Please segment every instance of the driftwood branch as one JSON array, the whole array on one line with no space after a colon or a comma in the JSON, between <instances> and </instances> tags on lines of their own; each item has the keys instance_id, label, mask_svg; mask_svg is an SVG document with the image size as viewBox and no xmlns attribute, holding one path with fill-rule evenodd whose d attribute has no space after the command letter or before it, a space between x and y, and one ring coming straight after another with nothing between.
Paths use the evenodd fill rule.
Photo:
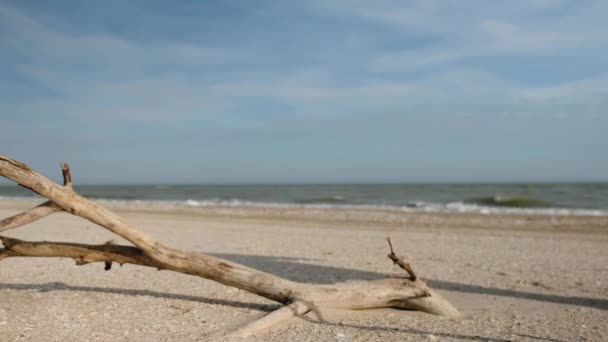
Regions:
<instances>
[{"instance_id":1,"label":"driftwood branch","mask_svg":"<svg viewBox=\"0 0 608 342\"><path fill-rule=\"evenodd\" d=\"M66 161L66 163L61 163L60 165L62 172L64 187L65 187L71 190L72 188L72 180L69 165Z\"/></svg>"},{"instance_id":2,"label":"driftwood branch","mask_svg":"<svg viewBox=\"0 0 608 342\"><path fill-rule=\"evenodd\" d=\"M18 214L4 219L0 221L0 232L15 228L38 220L58 211L61 211L62 209L55 205L50 201L47 201L39 205L28 210Z\"/></svg>"},{"instance_id":3,"label":"driftwood branch","mask_svg":"<svg viewBox=\"0 0 608 342\"><path fill-rule=\"evenodd\" d=\"M0 232L15 228L38 220L58 211L62 211L62 208L50 201L47 201L39 205L16 215L4 219L0 221ZM71 190L72 186L71 175L68 163L61 163L60 165L62 172L64 187Z\"/></svg>"},{"instance_id":4,"label":"driftwood branch","mask_svg":"<svg viewBox=\"0 0 608 342\"><path fill-rule=\"evenodd\" d=\"M297 300L292 303L284 306L242 327L228 335L230 337L248 337L258 332L266 330L281 323L286 321L295 316L299 316L307 313L310 309L306 303L302 301Z\"/></svg>"},{"instance_id":5,"label":"driftwood branch","mask_svg":"<svg viewBox=\"0 0 608 342\"><path fill-rule=\"evenodd\" d=\"M406 262L395 254L394 252L392 243L389 237L386 237L387 241L389 245L390 251L391 252L387 255L393 262L393 263L397 265L407 272L411 280L414 281L418 278L414 271L409 262Z\"/></svg>"},{"instance_id":6,"label":"driftwood branch","mask_svg":"<svg viewBox=\"0 0 608 342\"><path fill-rule=\"evenodd\" d=\"M187 252L165 246L108 210L80 196L73 191L70 172L67 164L61 165L65 186L58 185L30 169L22 163L0 154L0 174L48 199L44 204L0 222L0 229L5 230L35 221L56 211L64 211L84 218L105 228L132 243L135 246L124 246L107 243L98 245L58 242L28 242L4 236L0 237L4 246L0 251L0 260L11 257L62 257L75 259L78 265L100 262L104 264L107 271L113 263L126 263L174 271L208 279L230 286L285 304L285 306L233 332L232 336L247 336L259 333L294 316L302 315L311 310L321 310L325 308L350 309L355 310L389 307L422 311L433 314L453 317L458 315L458 311L438 294L430 290L425 283L416 276L410 264L397 257L389 238L390 253L387 257L409 273L409 278L397 277L371 281L346 282L328 285L300 283L292 281L233 262L201 253Z\"/></svg>"}]
</instances>

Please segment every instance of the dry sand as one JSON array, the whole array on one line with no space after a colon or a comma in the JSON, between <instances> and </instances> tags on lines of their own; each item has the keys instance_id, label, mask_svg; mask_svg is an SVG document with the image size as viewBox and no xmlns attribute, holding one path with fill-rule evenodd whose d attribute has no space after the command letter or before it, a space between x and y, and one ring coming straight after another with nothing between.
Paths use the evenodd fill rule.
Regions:
<instances>
[{"instance_id":1,"label":"dry sand","mask_svg":"<svg viewBox=\"0 0 608 342\"><path fill-rule=\"evenodd\" d=\"M448 319L420 313L386 309L360 312L327 312L320 323L308 317L295 319L264 335L249 340L295 341L602 341L608 338L608 218L454 214L418 214L380 211L229 208L173 209L132 205L118 208L112 207L130 221L170 246L209 253L264 270L294 280L321 283L382 277L389 273L399 272L386 257L387 248L384 236L391 236L398 254L407 256L421 276L459 308L464 315L458 319ZM0 341L191 341L222 340L222 335L276 308L274 303L251 294L202 279L175 273L128 265L107 271L99 264L78 267L69 259L10 258L0 262ZM31 240L56 240L97 243L113 238L111 234L88 222L65 214L56 214L39 222L10 231L4 235ZM32 201L0 201L0 218L14 214L32 205Z\"/></svg>"}]
</instances>

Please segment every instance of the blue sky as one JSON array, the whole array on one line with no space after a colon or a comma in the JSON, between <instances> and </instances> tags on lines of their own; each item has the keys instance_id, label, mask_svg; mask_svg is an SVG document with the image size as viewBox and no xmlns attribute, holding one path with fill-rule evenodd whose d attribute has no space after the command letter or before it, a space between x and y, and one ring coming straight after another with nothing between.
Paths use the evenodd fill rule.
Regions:
<instances>
[{"instance_id":1,"label":"blue sky","mask_svg":"<svg viewBox=\"0 0 608 342\"><path fill-rule=\"evenodd\" d=\"M608 2L599 0L453 1L360 1L354 0L268 1L0 1L0 152L21 160L44 173L59 178L59 161L71 162L76 180L86 183L409 182L574 181L608 180Z\"/></svg>"}]
</instances>

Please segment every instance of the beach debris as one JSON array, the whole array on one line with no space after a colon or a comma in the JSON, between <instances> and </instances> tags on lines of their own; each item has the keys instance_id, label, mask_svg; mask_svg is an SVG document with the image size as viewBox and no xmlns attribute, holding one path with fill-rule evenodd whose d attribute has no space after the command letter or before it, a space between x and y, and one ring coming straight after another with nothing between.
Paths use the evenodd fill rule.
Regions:
<instances>
[{"instance_id":1,"label":"beach debris","mask_svg":"<svg viewBox=\"0 0 608 342\"><path fill-rule=\"evenodd\" d=\"M387 256L393 261L393 263L397 265L407 272L411 280L414 281L417 279L417 276L413 270L409 262L406 262L395 254L394 252L392 243L389 237L386 237L388 244L389 244L390 252Z\"/></svg>"},{"instance_id":2,"label":"beach debris","mask_svg":"<svg viewBox=\"0 0 608 342\"><path fill-rule=\"evenodd\" d=\"M388 258L408 273L408 277L396 276L378 280L354 281L331 284L313 284L296 282L230 261L202 253L182 251L165 245L149 236L107 209L77 194L72 187L72 178L68 163L62 163L63 187L32 170L24 164L0 154L0 175L48 199L48 201L28 210L0 221L0 232L19 227L57 212L66 212L86 219L131 242L133 246L115 244L111 241L97 245L76 243L39 241L31 242L0 235L3 246L0 250L0 260L11 257L64 257L74 259L78 265L99 262L105 264L105 270L110 270L113 262L121 265L126 263L183 273L212 280L231 287L249 292L285 305L228 334L233 337L245 337L259 334L293 317L308 314L316 321L323 322L323 309L361 310L365 309L388 308L415 310L443 316L456 317L460 312L439 294L431 290L417 275L410 264L395 254L391 240L387 238L390 251Z\"/></svg>"}]
</instances>

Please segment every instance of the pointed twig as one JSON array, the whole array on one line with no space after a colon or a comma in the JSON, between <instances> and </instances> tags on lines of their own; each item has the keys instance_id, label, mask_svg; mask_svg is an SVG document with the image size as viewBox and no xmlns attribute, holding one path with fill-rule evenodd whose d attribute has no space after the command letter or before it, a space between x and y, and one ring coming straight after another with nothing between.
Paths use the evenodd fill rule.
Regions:
<instances>
[{"instance_id":1,"label":"pointed twig","mask_svg":"<svg viewBox=\"0 0 608 342\"><path fill-rule=\"evenodd\" d=\"M387 241L389 245L390 251L391 252L387 255L393 262L393 263L397 265L407 272L411 280L414 281L418 278L410 264L410 263L405 261L396 255L394 252L392 243L389 237L386 237Z\"/></svg>"},{"instance_id":2,"label":"pointed twig","mask_svg":"<svg viewBox=\"0 0 608 342\"><path fill-rule=\"evenodd\" d=\"M64 186L69 189L72 189L72 182L69 164L66 162L60 164L61 170L62 170L63 182Z\"/></svg>"}]
</instances>

